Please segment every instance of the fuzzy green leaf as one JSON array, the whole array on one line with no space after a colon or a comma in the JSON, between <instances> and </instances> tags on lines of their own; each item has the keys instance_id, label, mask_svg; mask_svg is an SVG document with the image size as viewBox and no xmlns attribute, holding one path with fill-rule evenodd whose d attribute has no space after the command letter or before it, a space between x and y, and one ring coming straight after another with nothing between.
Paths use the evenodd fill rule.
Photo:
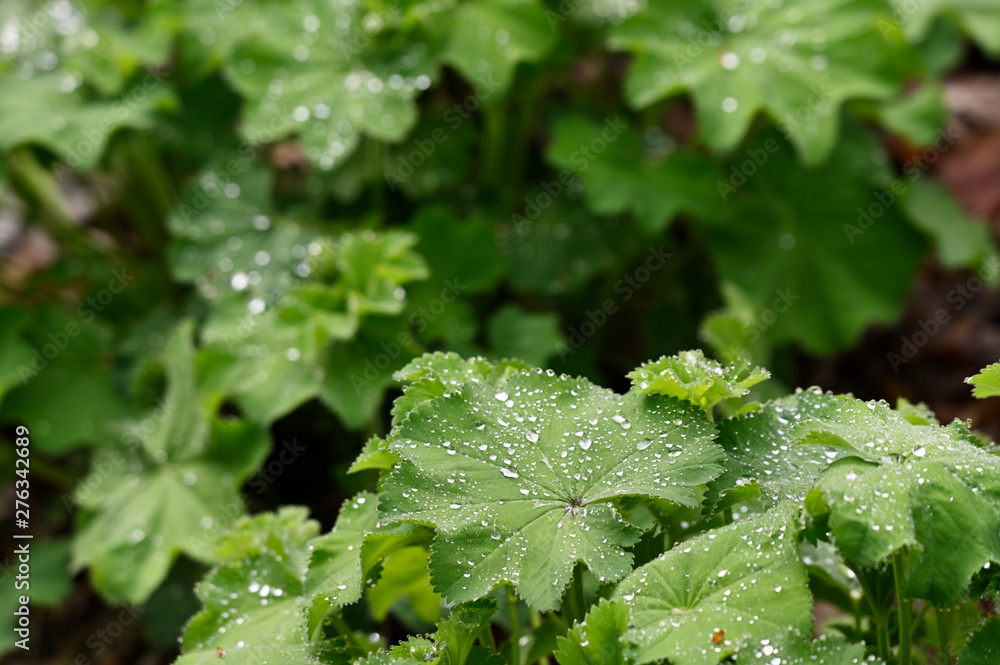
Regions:
<instances>
[{"instance_id":1,"label":"fuzzy green leaf","mask_svg":"<svg viewBox=\"0 0 1000 665\"><path fill-rule=\"evenodd\" d=\"M379 504L380 519L432 524L439 530L431 560L431 579L446 600L461 601L482 597L502 582L511 582L532 608L555 608L577 560L583 560L602 581L617 581L629 571L632 555L624 550L638 539L638 530L624 523L608 501L621 496L646 495L693 505L693 487L719 475L720 451L711 441L715 431L700 409L672 398L631 393L621 396L585 381L535 370L514 375L499 389L484 383L468 383L409 414L392 446L404 459L387 480Z\"/></svg>"},{"instance_id":2,"label":"fuzzy green leaf","mask_svg":"<svg viewBox=\"0 0 1000 665\"><path fill-rule=\"evenodd\" d=\"M309 663L347 664L351 660L331 642L309 642L303 613L303 586L309 539L318 532L319 524L308 519L304 508L286 507L276 514L261 514L235 523L233 532L222 541L220 550L230 555L226 562L212 570L199 585L197 591L204 607L186 626L182 643L182 656L175 662L179 665L198 665L218 662L223 653L227 663L231 661L238 665L270 661L302 665Z\"/></svg>"},{"instance_id":3,"label":"fuzzy green leaf","mask_svg":"<svg viewBox=\"0 0 1000 665\"><path fill-rule=\"evenodd\" d=\"M766 112L781 125L806 163L815 164L825 160L836 142L841 104L853 98L887 99L896 94L918 58L899 33L882 35L876 22L885 16L885 6L876 0L798 0L775 11L766 0L685 0L654 4L611 31L611 47L637 54L625 88L631 105L641 108L682 91L689 91L697 107L700 137L717 150L728 150L738 145L758 112Z\"/></svg>"},{"instance_id":4,"label":"fuzzy green leaf","mask_svg":"<svg viewBox=\"0 0 1000 665\"><path fill-rule=\"evenodd\" d=\"M863 662L872 665L884 665L883 661L866 656L865 644L850 644L840 637L825 635L818 640L812 642L802 635L792 634L779 641L765 639L740 651L736 661L737 665L858 665Z\"/></svg>"},{"instance_id":5,"label":"fuzzy green leaf","mask_svg":"<svg viewBox=\"0 0 1000 665\"><path fill-rule=\"evenodd\" d=\"M805 633L812 629L812 599L808 590L806 571L799 559L796 541L796 520L791 510L783 509L716 530L680 544L657 559L637 569L617 587L611 600L624 601L630 609L632 627L624 638L635 645L630 653L640 665L666 658L674 665L712 665L745 648L752 648L763 639L778 647L789 628Z\"/></svg>"},{"instance_id":6,"label":"fuzzy green leaf","mask_svg":"<svg viewBox=\"0 0 1000 665\"><path fill-rule=\"evenodd\" d=\"M547 154L548 160L556 166L587 178L584 193L591 209L597 214L614 215L631 210L642 227L650 231L660 231L681 212L709 215L720 202L714 184L722 176L714 161L692 152L674 152L665 136L645 153L640 134L619 115L600 124L577 116L567 116L559 119L555 125L553 141ZM599 152L591 148L592 144L607 146Z\"/></svg>"},{"instance_id":7,"label":"fuzzy green leaf","mask_svg":"<svg viewBox=\"0 0 1000 665\"><path fill-rule=\"evenodd\" d=\"M959 665L992 665L997 662L1000 657L1000 618L993 617L977 629L972 635L966 648L962 653L959 659Z\"/></svg>"},{"instance_id":8,"label":"fuzzy green leaf","mask_svg":"<svg viewBox=\"0 0 1000 665\"><path fill-rule=\"evenodd\" d=\"M989 0L924 0L915 4L904 0L890 0L896 11L894 18L898 17L907 36L914 40L926 38L931 31L936 20L943 17L955 22L961 29L988 52L995 56L1000 55L1000 15L997 11L996 5Z\"/></svg>"},{"instance_id":9,"label":"fuzzy green leaf","mask_svg":"<svg viewBox=\"0 0 1000 665\"><path fill-rule=\"evenodd\" d=\"M614 601L602 600L590 610L583 622L575 624L567 634L558 638L559 647L555 657L560 665L625 665L626 661L625 649L622 639L628 629L630 617L628 608L623 601Z\"/></svg>"},{"instance_id":10,"label":"fuzzy green leaf","mask_svg":"<svg viewBox=\"0 0 1000 665\"><path fill-rule=\"evenodd\" d=\"M972 377L966 378L965 382L973 386L973 396L979 398L985 398L989 397L1000 396L1000 362L990 365L985 368L978 374Z\"/></svg>"},{"instance_id":11,"label":"fuzzy green leaf","mask_svg":"<svg viewBox=\"0 0 1000 665\"><path fill-rule=\"evenodd\" d=\"M692 350L644 364L628 374L634 386L642 393L667 395L687 400L706 410L724 400L746 395L751 387L770 377L770 372L760 367L754 367L746 360L738 359L728 366L721 365L718 361L706 358L700 350Z\"/></svg>"},{"instance_id":12,"label":"fuzzy green leaf","mask_svg":"<svg viewBox=\"0 0 1000 665\"><path fill-rule=\"evenodd\" d=\"M143 603L164 578L177 555L183 553L201 561L212 561L220 532L245 511L243 499L236 493L243 480L261 465L270 448L268 433L252 423L217 417L222 395L214 381L206 379L211 363L199 363L191 341L192 327L187 321L169 338L164 355L168 370L168 392L163 404L145 420L127 429L123 439L142 454L124 453L125 446L105 449L89 479L77 489L77 499L83 507L95 512L73 542L73 568L89 566L95 585L109 598Z\"/></svg>"}]
</instances>

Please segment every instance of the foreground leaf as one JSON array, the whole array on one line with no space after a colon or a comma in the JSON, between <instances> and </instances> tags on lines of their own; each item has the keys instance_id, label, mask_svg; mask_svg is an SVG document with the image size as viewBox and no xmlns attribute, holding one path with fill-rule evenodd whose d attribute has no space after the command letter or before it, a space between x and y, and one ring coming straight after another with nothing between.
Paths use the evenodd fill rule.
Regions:
<instances>
[{"instance_id":1,"label":"foreground leaf","mask_svg":"<svg viewBox=\"0 0 1000 665\"><path fill-rule=\"evenodd\" d=\"M625 602L630 609L632 626L625 639L635 645L631 652L637 663L642 664L666 658L674 665L712 665L765 639L777 646L790 628L806 634L812 627L812 599L808 590L806 570L798 558L795 517L792 510L781 510L716 530L680 544L657 559L637 569L617 587L611 599Z\"/></svg>"},{"instance_id":2,"label":"foreground leaf","mask_svg":"<svg viewBox=\"0 0 1000 665\"><path fill-rule=\"evenodd\" d=\"M380 519L434 524L439 533L432 551L431 580L447 600L462 601L482 597L502 582L511 582L527 603L538 610L556 607L577 560L583 560L602 581L617 581L629 571L632 555L624 550L638 539L638 530L623 521L608 501L621 496L646 495L693 505L693 487L719 474L720 450L710 441L715 431L700 410L672 398L631 393L621 396L585 381L535 370L512 376L500 390L483 383L466 383L455 391L411 412L392 445L403 459L386 482L379 506Z\"/></svg>"}]
</instances>

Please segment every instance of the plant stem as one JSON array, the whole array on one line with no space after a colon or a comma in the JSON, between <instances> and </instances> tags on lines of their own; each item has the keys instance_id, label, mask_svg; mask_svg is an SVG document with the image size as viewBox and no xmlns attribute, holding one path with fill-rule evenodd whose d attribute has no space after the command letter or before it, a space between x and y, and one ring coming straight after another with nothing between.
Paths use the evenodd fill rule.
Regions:
<instances>
[{"instance_id":1,"label":"plant stem","mask_svg":"<svg viewBox=\"0 0 1000 665\"><path fill-rule=\"evenodd\" d=\"M485 148L482 154L482 162L480 166L480 185L485 187L492 186L500 186L498 173L503 172L501 167L506 138L506 109L498 103L482 105L487 136Z\"/></svg>"},{"instance_id":2,"label":"plant stem","mask_svg":"<svg viewBox=\"0 0 1000 665\"><path fill-rule=\"evenodd\" d=\"M510 665L520 665L521 660L520 655L520 626L517 608L518 601L512 585L507 587L507 597L511 626L510 659Z\"/></svg>"},{"instance_id":3,"label":"plant stem","mask_svg":"<svg viewBox=\"0 0 1000 665\"><path fill-rule=\"evenodd\" d=\"M534 631L540 628L543 622L540 613L532 609L530 614L531 620L531 625ZM549 659L547 655L541 655L538 660L538 665L549 665Z\"/></svg>"},{"instance_id":4,"label":"plant stem","mask_svg":"<svg viewBox=\"0 0 1000 665\"><path fill-rule=\"evenodd\" d=\"M333 609L324 618L324 620L328 619L333 626L335 627L339 634L343 636L349 644L362 648L366 645L361 644L354 632L346 623L340 614L340 609Z\"/></svg>"},{"instance_id":5,"label":"plant stem","mask_svg":"<svg viewBox=\"0 0 1000 665\"><path fill-rule=\"evenodd\" d=\"M496 652L496 641L492 631L492 623L488 623L483 629L480 639L482 644L490 648L494 652Z\"/></svg>"},{"instance_id":6,"label":"plant stem","mask_svg":"<svg viewBox=\"0 0 1000 665\"><path fill-rule=\"evenodd\" d=\"M910 619L910 601L905 595L904 585L905 567L905 552L899 551L893 554L892 566L895 583L899 623L899 642L898 665L910 665L910 650L911 642Z\"/></svg>"},{"instance_id":7,"label":"plant stem","mask_svg":"<svg viewBox=\"0 0 1000 665\"><path fill-rule=\"evenodd\" d=\"M951 658L949 646L951 633L951 610L939 607L935 607L936 619L939 643L939 662L943 662L944 665L951 665Z\"/></svg>"}]
</instances>

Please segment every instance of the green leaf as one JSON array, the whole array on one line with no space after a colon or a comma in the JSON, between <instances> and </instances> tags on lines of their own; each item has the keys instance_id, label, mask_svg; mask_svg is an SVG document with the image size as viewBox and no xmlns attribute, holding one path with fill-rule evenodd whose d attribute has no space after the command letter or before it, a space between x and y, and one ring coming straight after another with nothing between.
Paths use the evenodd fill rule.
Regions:
<instances>
[{"instance_id":1,"label":"green leaf","mask_svg":"<svg viewBox=\"0 0 1000 665\"><path fill-rule=\"evenodd\" d=\"M437 643L442 665L464 665L475 642L498 609L494 598L486 598L471 602L459 604L453 609L450 617L440 622L434 638Z\"/></svg>"},{"instance_id":2,"label":"green leaf","mask_svg":"<svg viewBox=\"0 0 1000 665\"><path fill-rule=\"evenodd\" d=\"M965 379L965 383L969 384L973 386L973 396L979 398L984 398L996 396L1000 396L1000 363L995 363L985 368L979 374Z\"/></svg>"},{"instance_id":3,"label":"green leaf","mask_svg":"<svg viewBox=\"0 0 1000 665\"><path fill-rule=\"evenodd\" d=\"M184 43L195 55L196 64L222 62L225 79L246 99L241 134L252 143L261 144L296 135L310 160L324 171L342 163L359 144L361 133L379 140L395 142L403 139L416 123L415 97L436 77L443 37L430 28L446 21L442 14L449 4L431 9L427 5L353 2L335 6L313 0L285 3L248 0L219 10L215 3L204 2L200 15L190 15L190 33Z\"/></svg>"},{"instance_id":4,"label":"green leaf","mask_svg":"<svg viewBox=\"0 0 1000 665\"><path fill-rule=\"evenodd\" d=\"M89 101L80 88L78 80L63 73L53 72L26 79L10 76L0 77L0 151L8 152L19 145L37 145L50 150L59 160L73 169L84 171L94 168L103 155L111 136L123 127L147 129L152 126L157 110L172 103L173 98L167 87L159 83L140 98L108 101Z\"/></svg>"},{"instance_id":5,"label":"green leaf","mask_svg":"<svg viewBox=\"0 0 1000 665\"><path fill-rule=\"evenodd\" d=\"M837 459L817 481L829 506L829 519L835 544L847 560L866 568L876 567L902 548L911 551L905 580L907 595L928 599L937 605L951 605L961 597L972 576L987 563L1000 561L1000 512L997 499L1000 494L1000 460L966 441L959 430L911 423L882 403L864 402L848 397L824 397L817 392L807 394L797 410L781 409L783 446L796 442L809 449L817 447L831 460L836 452L825 448L839 445L848 456ZM737 433L733 440L755 436L754 428ZM963 548L953 548L953 542L963 542ZM807 474L815 473L815 461Z\"/></svg>"},{"instance_id":6,"label":"green leaf","mask_svg":"<svg viewBox=\"0 0 1000 665\"><path fill-rule=\"evenodd\" d=\"M919 179L911 185L906 201L907 214L916 226L932 238L944 267L949 269L964 268L978 268L981 262L997 251L987 222L968 217L960 205L944 187L927 179Z\"/></svg>"},{"instance_id":7,"label":"green leaf","mask_svg":"<svg viewBox=\"0 0 1000 665\"><path fill-rule=\"evenodd\" d=\"M996 662L1000 652L1000 618L994 616L977 629L969 640L968 645L959 658L958 665L990 665Z\"/></svg>"},{"instance_id":8,"label":"green leaf","mask_svg":"<svg viewBox=\"0 0 1000 665\"><path fill-rule=\"evenodd\" d=\"M751 366L747 360L738 359L726 367L717 361L706 358L700 350L692 350L644 364L627 375L636 389L645 394L662 394L684 399L706 410L727 399L739 397L747 394L752 386L771 377L766 369Z\"/></svg>"},{"instance_id":9,"label":"green leaf","mask_svg":"<svg viewBox=\"0 0 1000 665\"><path fill-rule=\"evenodd\" d=\"M543 188L532 188L525 199L526 207L522 214L511 215L511 225L502 231L500 239L507 258L509 279L516 290L544 294L551 296L564 294L581 289L599 275L619 270L621 258L628 250L629 227L615 220L598 219L589 213L580 202L575 202L568 196L552 198Z\"/></svg>"},{"instance_id":10,"label":"green leaf","mask_svg":"<svg viewBox=\"0 0 1000 665\"><path fill-rule=\"evenodd\" d=\"M457 5L450 29L449 42L442 59L460 72L469 82L477 86L476 94L481 103L504 94L511 83L517 63L539 61L555 43L555 34L548 22L543 7L535 0L474 0Z\"/></svg>"},{"instance_id":11,"label":"green leaf","mask_svg":"<svg viewBox=\"0 0 1000 665\"><path fill-rule=\"evenodd\" d=\"M895 9L894 18L900 21L908 37L915 41L926 38L933 28L936 19L944 17L956 23L960 28L989 53L994 56L1000 55L1000 17L996 10L996 5L988 0L927 0L917 3L908 2L904 0L890 0Z\"/></svg>"},{"instance_id":12,"label":"green leaf","mask_svg":"<svg viewBox=\"0 0 1000 665\"><path fill-rule=\"evenodd\" d=\"M330 642L309 642L303 615L303 584L309 539L319 531L318 523L306 519L307 512L304 508L286 507L276 514L263 514L241 520L234 525L234 533L227 537L220 548L231 553L227 562L213 569L196 588L204 607L185 627L178 665L217 663L222 656L237 663L257 663L263 660L304 665L308 663L332 663L347 665L351 660Z\"/></svg>"},{"instance_id":13,"label":"green leaf","mask_svg":"<svg viewBox=\"0 0 1000 665\"><path fill-rule=\"evenodd\" d=\"M33 447L54 455L63 453L76 446L97 443L112 436L110 424L127 415L126 403L114 388L112 371L113 359L109 353L113 332L103 321L95 319L93 311L85 307L83 315L50 305L36 312L20 334L10 328L3 347L8 367L7 383L9 390L0 403L0 420L27 425L32 435ZM4 309L11 325L18 328L18 310Z\"/></svg>"},{"instance_id":14,"label":"green leaf","mask_svg":"<svg viewBox=\"0 0 1000 665\"><path fill-rule=\"evenodd\" d=\"M609 601L604 599L591 608L584 621L574 625L566 636L558 637L558 651L554 654L559 665L626 665L625 649L622 639L628 629L630 617L628 608L623 601Z\"/></svg>"},{"instance_id":15,"label":"green leaf","mask_svg":"<svg viewBox=\"0 0 1000 665\"><path fill-rule=\"evenodd\" d=\"M773 345L793 340L813 353L825 353L851 342L872 322L889 322L897 317L912 285L912 278L928 244L906 221L896 196L888 186L888 172L872 166L879 149L870 137L853 128L845 131L829 162L815 169L802 168L784 142L766 138L763 143L752 139L751 145L767 145L767 140L777 141L777 151L769 156L766 164L730 194L723 216L709 221L708 245L723 280L739 285L758 310L763 324L752 331Z\"/></svg>"},{"instance_id":16,"label":"green leaf","mask_svg":"<svg viewBox=\"0 0 1000 665\"><path fill-rule=\"evenodd\" d=\"M490 346L498 356L519 358L534 366L545 366L561 345L565 345L565 339L559 328L559 317L554 314L530 314L513 304L502 307L494 313L488 325L488 338Z\"/></svg>"},{"instance_id":17,"label":"green leaf","mask_svg":"<svg viewBox=\"0 0 1000 665\"><path fill-rule=\"evenodd\" d=\"M494 226L486 217L472 217L461 220L443 206L432 206L421 209L411 221L411 228L419 241L415 249L429 264L432 276L429 281L444 283L444 287L450 291L453 298L486 292L492 289L503 275L506 267L497 247ZM444 294L436 282L435 287ZM446 281L455 287L451 289Z\"/></svg>"},{"instance_id":18,"label":"green leaf","mask_svg":"<svg viewBox=\"0 0 1000 665\"><path fill-rule=\"evenodd\" d=\"M408 601L413 611L423 622L434 624L441 618L442 602L440 595L433 591L429 578L427 568L429 553L426 547L415 546L402 549L386 557L380 578L366 595L375 621L383 621L387 617L392 606L403 599Z\"/></svg>"},{"instance_id":19,"label":"green leaf","mask_svg":"<svg viewBox=\"0 0 1000 665\"><path fill-rule=\"evenodd\" d=\"M908 141L917 146L927 146L932 144L939 136L948 119L948 110L942 87L931 82L920 87L917 91L879 109L879 114L882 124L888 129L900 135Z\"/></svg>"},{"instance_id":20,"label":"green leaf","mask_svg":"<svg viewBox=\"0 0 1000 665\"><path fill-rule=\"evenodd\" d=\"M467 382L485 382L494 387L502 386L511 377L520 371L531 369L530 365L521 361L506 359L494 362L480 357L465 359L453 352L437 352L426 354L413 360L393 375L395 380L410 384L405 387L403 395L395 400L392 411L394 426L398 426L408 414L420 404L441 396Z\"/></svg>"},{"instance_id":21,"label":"green leaf","mask_svg":"<svg viewBox=\"0 0 1000 665\"><path fill-rule=\"evenodd\" d=\"M315 538L310 542L311 556L305 580L304 594L310 601L308 628L311 635L318 627L318 623L330 608L352 604L360 599L364 590L377 581L383 560L397 550L416 544L429 542L431 538L428 530L408 524L385 527L377 525L376 494L363 492L343 504L335 528L329 533Z\"/></svg>"},{"instance_id":22,"label":"green leaf","mask_svg":"<svg viewBox=\"0 0 1000 665\"><path fill-rule=\"evenodd\" d=\"M745 2L738 0L687 0L651 5L611 31L610 46L636 54L626 85L628 101L639 109L684 90L691 93L697 109L700 137L715 150L730 150L740 142L757 113L766 112L783 128L806 164L819 164L829 156L837 138L840 106L847 100L859 98L888 99L895 95L906 78L912 74L917 57L899 34L882 35L876 24L884 15L884 4L876 0L843 0L797 1L776 11L764 0Z\"/></svg>"},{"instance_id":23,"label":"green leaf","mask_svg":"<svg viewBox=\"0 0 1000 665\"><path fill-rule=\"evenodd\" d=\"M236 492L242 483L264 461L271 444L266 432L254 424L216 416L222 396L205 377L206 363L199 364L191 341L192 325L186 321L170 336L165 351L169 380L167 396L160 407L141 422L127 425L121 441L130 445L106 448L95 462L89 478L77 488L76 500L93 514L82 526L73 545L73 568L90 566L93 582L108 598L136 603L145 601L163 580L177 555L183 553L202 561L213 561L220 532L245 511L243 500Z\"/></svg>"},{"instance_id":24,"label":"green leaf","mask_svg":"<svg viewBox=\"0 0 1000 665\"><path fill-rule=\"evenodd\" d=\"M392 383L392 374L420 351L406 344L409 335L404 330L394 337L383 330L364 334L348 343L332 345L322 362L323 378L320 387L320 397L343 422L349 428L358 429L370 421L381 404L385 391Z\"/></svg>"},{"instance_id":25,"label":"green leaf","mask_svg":"<svg viewBox=\"0 0 1000 665\"><path fill-rule=\"evenodd\" d=\"M577 116L564 116L557 119L547 157L553 165L585 177L584 194L592 211L602 215L615 215L631 210L642 227L651 232L660 231L682 211L704 216L710 214L719 203L715 186L722 174L713 160L691 152L678 152L671 138L663 136L656 128L648 128L645 133L653 147L644 150L644 141L622 116L611 117L602 124Z\"/></svg>"},{"instance_id":26,"label":"green leaf","mask_svg":"<svg viewBox=\"0 0 1000 665\"><path fill-rule=\"evenodd\" d=\"M775 645L773 640L766 639L751 648L741 650L736 661L737 665L804 665L808 664L823 665L857 665L861 663L869 663L873 665L884 664L881 660L866 655L865 644L851 644L839 636L824 635L812 642L806 637L796 634L790 634Z\"/></svg>"},{"instance_id":27,"label":"green leaf","mask_svg":"<svg viewBox=\"0 0 1000 665\"><path fill-rule=\"evenodd\" d=\"M333 531L314 539L311 543L312 552L304 590L312 597L322 593L331 605L347 605L360 600L364 586L362 562L362 546L367 535L375 530L377 521L377 496L368 492L363 492L357 496L344 502Z\"/></svg>"},{"instance_id":28,"label":"green leaf","mask_svg":"<svg viewBox=\"0 0 1000 665\"><path fill-rule=\"evenodd\" d=\"M637 542L638 530L623 522L609 501L622 496L647 495L693 506L694 487L719 474L720 452L711 441L715 430L699 409L671 398L630 393L622 396L580 380L538 370L514 375L499 390L484 383L467 383L410 413L391 446L405 459L386 481L378 510L383 521L404 520L433 525L439 530L431 556L431 580L448 601L463 601L483 597L499 584L509 581L533 609L555 608L578 560L582 560L602 581L617 581L629 571L632 555L623 549Z\"/></svg>"},{"instance_id":29,"label":"green leaf","mask_svg":"<svg viewBox=\"0 0 1000 665\"><path fill-rule=\"evenodd\" d=\"M795 445L816 430L825 427L824 416L846 406L844 398L812 389L764 404L757 410L723 421L719 426L718 443L722 445L727 455L726 471L710 484L706 496L706 508L716 504L716 512L725 505L760 496L767 508L786 501L801 502L825 469L835 460L852 452L835 442Z\"/></svg>"},{"instance_id":30,"label":"green leaf","mask_svg":"<svg viewBox=\"0 0 1000 665\"><path fill-rule=\"evenodd\" d=\"M389 470L399 461L399 456L390 450L385 440L378 437L373 437L366 442L364 447L349 469L349 474L365 470Z\"/></svg>"},{"instance_id":31,"label":"green leaf","mask_svg":"<svg viewBox=\"0 0 1000 665\"><path fill-rule=\"evenodd\" d=\"M19 383L22 383L34 373L30 366L33 360L32 349L23 341L22 332L29 322L29 314L27 310L11 308L3 308L3 318L0 322L0 405L2 405L4 396Z\"/></svg>"},{"instance_id":32,"label":"green leaf","mask_svg":"<svg viewBox=\"0 0 1000 665\"><path fill-rule=\"evenodd\" d=\"M788 628L807 633L812 630L812 599L808 590L806 572L798 557L796 542L797 522L792 510L783 509L721 528L678 545L657 559L637 569L616 588L611 600L624 601L631 611L631 627L624 639L635 645L630 653L639 665L666 658L674 665L708 665L717 663L733 653L757 647L761 640L770 640L772 645L780 646Z\"/></svg>"}]
</instances>

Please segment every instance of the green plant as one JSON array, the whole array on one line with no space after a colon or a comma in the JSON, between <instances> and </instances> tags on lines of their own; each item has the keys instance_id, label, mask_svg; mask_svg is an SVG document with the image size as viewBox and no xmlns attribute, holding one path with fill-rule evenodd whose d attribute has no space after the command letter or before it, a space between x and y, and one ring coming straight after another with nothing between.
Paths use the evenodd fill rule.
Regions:
<instances>
[{"instance_id":1,"label":"green plant","mask_svg":"<svg viewBox=\"0 0 1000 665\"><path fill-rule=\"evenodd\" d=\"M523 599L491 592L503 615L494 633L509 635L503 658L536 661L556 648L585 655L589 631L629 631L623 599L605 599L611 583L693 533L769 509L777 525L793 499L810 510L786 516L815 561L831 561L825 524L839 528L835 483L807 496L831 460L859 476L890 474L909 488L905 459L866 455L862 441L841 434L802 446L767 438L780 428L778 409L826 408L823 396L782 397L797 380L787 361L796 353L825 354L848 347L871 325L898 319L919 264L933 251L943 266L998 277L990 233L933 180L929 164L951 145L941 81L973 50L987 60L1000 56L997 9L979 2L872 0L707 0L615 4L604 0L7 0L0 8L0 249L10 260L0 267L0 425L29 427L39 495L45 571L85 571L103 599L150 605L145 621L169 645L185 620L183 604L164 600L166 584L189 588L210 566L220 566L201 588L207 605L227 599L209 592L261 565L287 590L265 636L304 658L354 656L374 646L343 626L336 608L363 596L378 623L390 616L425 634L442 619L439 597L425 582L427 552L455 559L468 539L478 556L519 531L531 555L509 567L474 562L445 574L432 565L431 582L460 606L430 637L396 649L392 657L482 659L494 649L483 597L497 582L512 582ZM635 408L627 429L605 423L571 459L583 463L623 451L596 445L616 432L639 453L653 428L684 452L664 466L637 466L633 479L582 477L567 488L547 486L545 459L509 457L530 467L517 473L549 508L491 510L440 494L431 505L413 503L402 484L448 483L447 466L404 453L399 444L473 408L508 384L581 399L576 410ZM856 621L844 637L888 651L895 629L889 571L866 578L877 609L853 598L859 583L832 564L808 572ZM903 550L900 583L942 602L967 587L966 569L952 566L946 588L920 587L909 571L924 565L908 532L893 540L856 543L849 552L869 566ZM354 496L335 533L321 536L300 511L247 518L287 504L290 487L314 487L326 505ZM310 442L310 476L283 483L268 470L295 436ZM640 362L701 343L733 370L693 351L633 370L634 391L617 397L604 390ZM546 559L533 550L559 522L560 509L586 525ZM755 416L730 421L747 389L754 399L781 398ZM221 610L189 628L185 649L207 644ZM740 452L738 422L756 428L774 447ZM939 622L931 610L909 624L919 643L930 624L957 627L962 609ZM887 136L920 157L894 161ZM63 573L46 596L57 605L70 581ZM375 507L373 471L391 505ZM457 519L474 510L490 515L487 525ZM307 613L303 625L282 622L283 611ZM524 373L533 365L583 379ZM951 487L966 492L980 481L957 477ZM242 546L226 533L243 517ZM769 384L758 364L782 369ZM418 405L442 399L442 413ZM532 416L552 420L541 401ZM396 579L377 574L386 559ZM907 495L912 508L931 498Z\"/></svg>"},{"instance_id":2,"label":"green plant","mask_svg":"<svg viewBox=\"0 0 1000 665\"><path fill-rule=\"evenodd\" d=\"M351 662L529 663L557 661L561 665L663 662L679 665L718 663L916 663L928 653L943 653L971 634L960 663L985 662L996 655L994 621L981 624L969 610L1000 562L1000 461L961 421L943 426L910 412L813 388L763 403L749 402L714 422L768 372L708 362L695 352L643 365L633 373L634 386L624 396L554 372L439 353L416 360L397 375L409 385L397 401L392 432L363 453L355 469L378 469L378 493L363 492L345 504L333 532L319 536L302 509L244 518L218 548L223 561L198 588L205 607L187 626L181 663L202 662L221 648L236 662ZM417 553L407 564L417 584L394 590L397 605L426 594L447 602L450 613L433 632L407 638L384 651L361 611L342 612L346 605L372 606L384 565L403 550ZM837 608L814 642L813 604L821 601Z\"/></svg>"}]
</instances>

